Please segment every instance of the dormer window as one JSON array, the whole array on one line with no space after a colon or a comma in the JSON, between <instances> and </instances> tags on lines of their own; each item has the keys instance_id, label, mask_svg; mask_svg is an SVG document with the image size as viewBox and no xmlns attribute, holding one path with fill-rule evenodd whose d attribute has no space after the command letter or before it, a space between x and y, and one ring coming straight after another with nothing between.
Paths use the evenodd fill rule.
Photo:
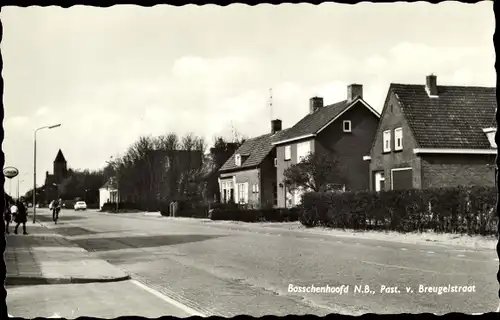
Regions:
<instances>
[{"instance_id":1,"label":"dormer window","mask_svg":"<svg viewBox=\"0 0 500 320\"><path fill-rule=\"evenodd\" d=\"M237 166L241 166L241 156L240 154L236 154L235 157L235 165Z\"/></svg>"},{"instance_id":2,"label":"dormer window","mask_svg":"<svg viewBox=\"0 0 500 320\"><path fill-rule=\"evenodd\" d=\"M344 120L343 123L343 132L351 132L351 121L349 120Z\"/></svg>"}]
</instances>

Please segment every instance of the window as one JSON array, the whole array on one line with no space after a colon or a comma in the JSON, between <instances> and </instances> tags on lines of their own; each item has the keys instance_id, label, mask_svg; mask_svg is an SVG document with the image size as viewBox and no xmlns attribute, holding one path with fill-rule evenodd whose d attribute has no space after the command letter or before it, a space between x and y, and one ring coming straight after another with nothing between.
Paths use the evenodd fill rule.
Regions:
<instances>
[{"instance_id":1,"label":"window","mask_svg":"<svg viewBox=\"0 0 500 320\"><path fill-rule=\"evenodd\" d=\"M389 130L387 130L383 132L383 152L390 152L391 150L391 131Z\"/></svg>"},{"instance_id":2,"label":"window","mask_svg":"<svg viewBox=\"0 0 500 320\"><path fill-rule=\"evenodd\" d=\"M402 150L403 148L403 132L401 127L394 129L395 145L395 150Z\"/></svg>"},{"instance_id":3,"label":"window","mask_svg":"<svg viewBox=\"0 0 500 320\"><path fill-rule=\"evenodd\" d=\"M310 152L310 141L306 141L308 142L305 142L297 144L297 163L301 162Z\"/></svg>"},{"instance_id":4,"label":"window","mask_svg":"<svg viewBox=\"0 0 500 320\"><path fill-rule=\"evenodd\" d=\"M259 191L259 185L257 184L253 184L252 187L252 193L258 193Z\"/></svg>"},{"instance_id":5,"label":"window","mask_svg":"<svg viewBox=\"0 0 500 320\"><path fill-rule=\"evenodd\" d=\"M290 160L291 158L291 146L285 146L285 150L283 151L285 151L284 160Z\"/></svg>"},{"instance_id":6,"label":"window","mask_svg":"<svg viewBox=\"0 0 500 320\"><path fill-rule=\"evenodd\" d=\"M241 166L241 156L240 154L236 154L235 157L235 165L237 166Z\"/></svg>"},{"instance_id":7,"label":"window","mask_svg":"<svg viewBox=\"0 0 500 320\"><path fill-rule=\"evenodd\" d=\"M277 167L277 158L274 158L274 166Z\"/></svg>"},{"instance_id":8,"label":"window","mask_svg":"<svg viewBox=\"0 0 500 320\"><path fill-rule=\"evenodd\" d=\"M351 132L351 121L349 120L344 120L343 123L343 131L346 132Z\"/></svg>"},{"instance_id":9,"label":"window","mask_svg":"<svg viewBox=\"0 0 500 320\"><path fill-rule=\"evenodd\" d=\"M238 185L238 197L239 203L247 204L248 202L248 183L241 183L239 184Z\"/></svg>"}]
</instances>

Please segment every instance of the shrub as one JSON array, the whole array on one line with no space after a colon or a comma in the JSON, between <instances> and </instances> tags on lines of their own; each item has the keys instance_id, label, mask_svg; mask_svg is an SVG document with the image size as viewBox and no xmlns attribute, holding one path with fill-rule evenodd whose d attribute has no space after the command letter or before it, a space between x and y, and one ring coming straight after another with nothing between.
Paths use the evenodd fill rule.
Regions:
<instances>
[{"instance_id":1,"label":"shrub","mask_svg":"<svg viewBox=\"0 0 500 320\"><path fill-rule=\"evenodd\" d=\"M498 219L496 213L497 189L490 187L454 188L443 188L420 190L397 190L377 192L364 191L337 193L305 193L303 198L299 220L306 227L322 226L363 230L376 229L390 230L404 232L432 230L438 232L478 234L496 234Z\"/></svg>"}]
</instances>

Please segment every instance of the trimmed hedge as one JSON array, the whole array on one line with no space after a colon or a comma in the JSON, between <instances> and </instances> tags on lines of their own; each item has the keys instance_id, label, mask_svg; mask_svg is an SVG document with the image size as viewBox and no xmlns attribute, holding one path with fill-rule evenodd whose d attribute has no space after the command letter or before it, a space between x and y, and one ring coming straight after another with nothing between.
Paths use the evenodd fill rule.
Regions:
<instances>
[{"instance_id":1,"label":"trimmed hedge","mask_svg":"<svg viewBox=\"0 0 500 320\"><path fill-rule=\"evenodd\" d=\"M362 191L339 193L306 193L303 197L300 221L306 227L324 226L334 228L344 228L360 230L373 230L373 229L403 232L424 231L430 230L441 233L461 233L486 235L497 234L497 228L498 218L496 214L497 189L492 187L458 187L456 188L446 188L419 190L397 190L377 192Z\"/></svg>"},{"instance_id":2,"label":"trimmed hedge","mask_svg":"<svg viewBox=\"0 0 500 320\"><path fill-rule=\"evenodd\" d=\"M299 208L283 209L274 208L270 209L248 209L240 208L235 205L218 206L211 210L209 216L211 220L226 220L248 222L291 222L299 220Z\"/></svg>"},{"instance_id":3,"label":"trimmed hedge","mask_svg":"<svg viewBox=\"0 0 500 320\"><path fill-rule=\"evenodd\" d=\"M138 206L134 203L128 202L119 202L118 207L119 211L126 210L139 210ZM100 211L105 212L117 212L116 207L117 209L117 204L115 203L105 203L102 207Z\"/></svg>"}]
</instances>

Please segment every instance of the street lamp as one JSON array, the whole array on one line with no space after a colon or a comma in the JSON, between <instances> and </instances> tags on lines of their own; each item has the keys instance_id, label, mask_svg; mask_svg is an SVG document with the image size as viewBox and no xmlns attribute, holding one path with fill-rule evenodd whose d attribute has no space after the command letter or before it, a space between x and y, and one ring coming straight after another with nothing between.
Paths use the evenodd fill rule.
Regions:
<instances>
[{"instance_id":1,"label":"street lamp","mask_svg":"<svg viewBox=\"0 0 500 320\"><path fill-rule=\"evenodd\" d=\"M38 128L34 131L34 176L33 187L34 185L33 192L33 223L37 222L36 221L36 149L36 135L39 130L46 129L51 129L56 128L61 126L61 124L57 124L50 126L46 126Z\"/></svg>"}]
</instances>

